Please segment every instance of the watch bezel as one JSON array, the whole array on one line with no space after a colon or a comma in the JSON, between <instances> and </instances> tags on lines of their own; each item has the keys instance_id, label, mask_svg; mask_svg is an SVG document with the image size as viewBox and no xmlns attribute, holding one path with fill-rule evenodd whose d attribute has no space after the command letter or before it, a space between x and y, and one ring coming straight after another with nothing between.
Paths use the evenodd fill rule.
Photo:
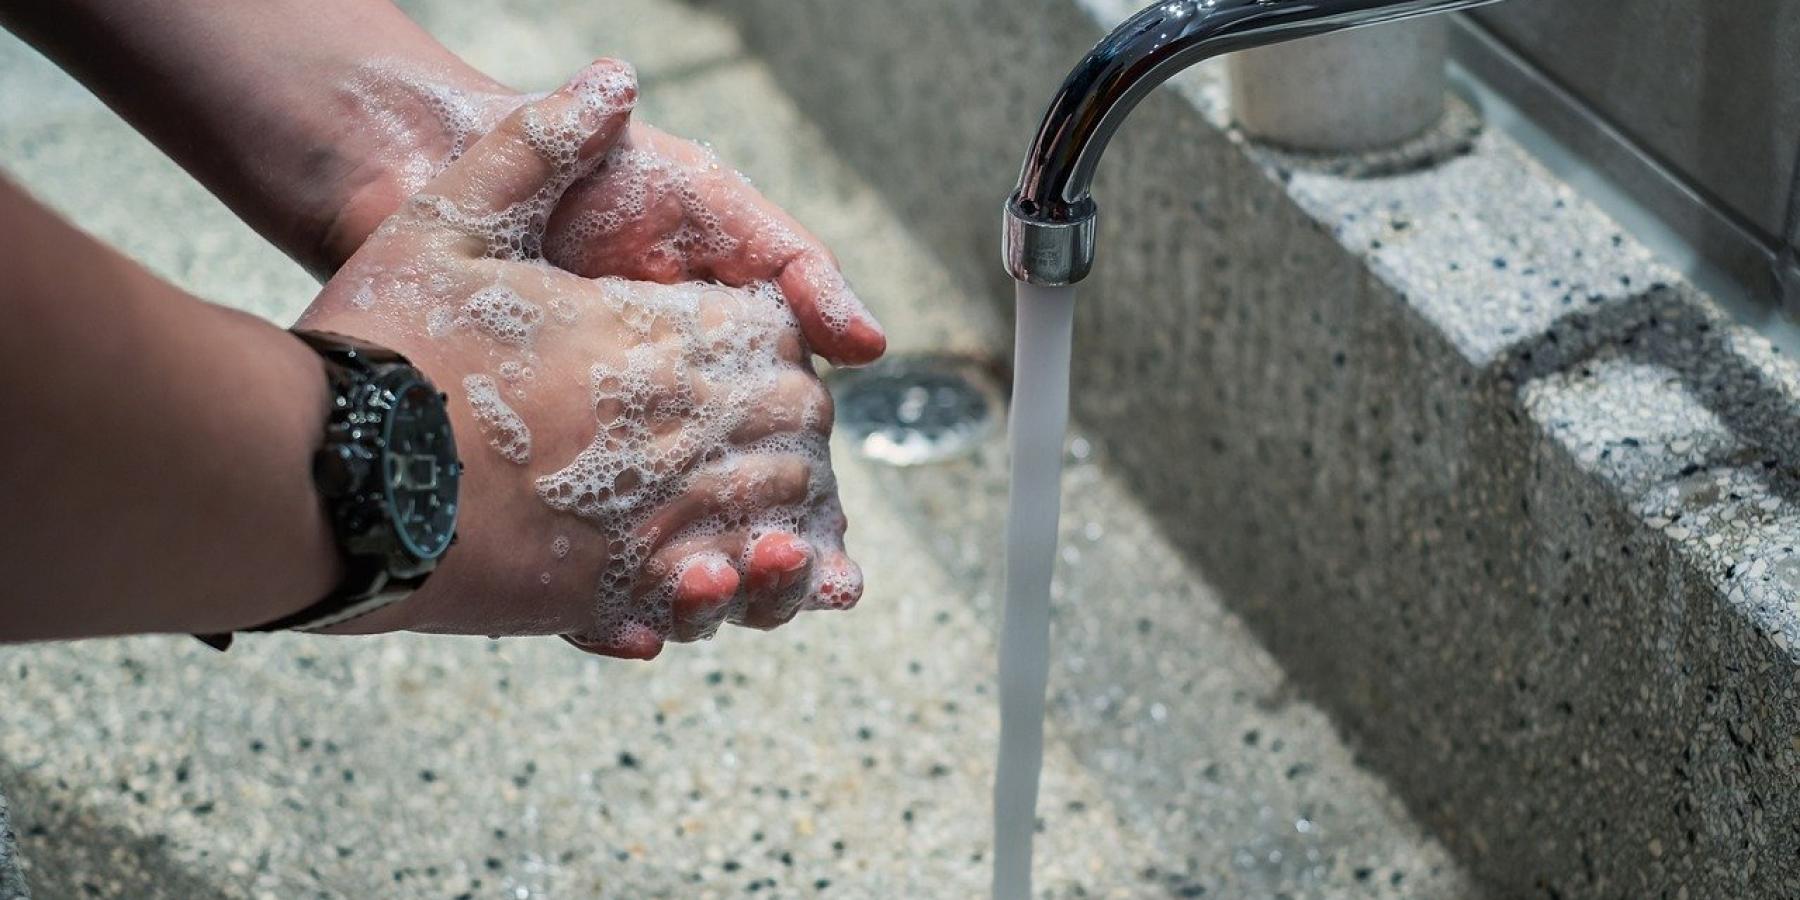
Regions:
<instances>
[{"instance_id":1,"label":"watch bezel","mask_svg":"<svg viewBox=\"0 0 1800 900\"><path fill-rule=\"evenodd\" d=\"M408 366L385 373L376 380L384 401L376 464L370 474L380 481L380 498L384 508L387 527L404 559L417 565L433 563L442 557L454 542L461 511L460 496L460 464L452 428L444 430L457 483L452 502L449 526L441 543L435 550L422 547L412 537L402 521L388 460L394 452L393 433L401 406L409 391L422 388L429 401L440 406L445 423L450 422L450 413L444 396L422 372Z\"/></svg>"}]
</instances>

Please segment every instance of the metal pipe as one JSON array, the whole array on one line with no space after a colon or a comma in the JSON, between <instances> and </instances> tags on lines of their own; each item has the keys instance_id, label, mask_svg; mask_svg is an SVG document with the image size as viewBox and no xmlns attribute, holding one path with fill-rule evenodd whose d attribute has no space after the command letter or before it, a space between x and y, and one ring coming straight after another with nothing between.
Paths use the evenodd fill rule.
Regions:
<instances>
[{"instance_id":1,"label":"metal pipe","mask_svg":"<svg viewBox=\"0 0 1800 900\"><path fill-rule=\"evenodd\" d=\"M1062 286L1083 280L1091 268L1094 252L1096 207L1090 195L1092 179L1109 140L1142 98L1177 72L1220 54L1353 28L1484 5L1498 0L1166 0L1136 14L1107 36L1071 71L1048 108L1024 162L1016 190L1005 206L1003 263L1014 278L1035 285Z\"/></svg>"}]
</instances>

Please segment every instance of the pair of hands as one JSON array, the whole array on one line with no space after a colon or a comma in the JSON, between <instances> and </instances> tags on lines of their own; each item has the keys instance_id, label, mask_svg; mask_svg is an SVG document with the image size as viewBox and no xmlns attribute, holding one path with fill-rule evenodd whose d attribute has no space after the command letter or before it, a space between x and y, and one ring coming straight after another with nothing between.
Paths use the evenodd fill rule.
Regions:
<instances>
[{"instance_id":1,"label":"pair of hands","mask_svg":"<svg viewBox=\"0 0 1800 900\"><path fill-rule=\"evenodd\" d=\"M548 96L500 101L513 109L361 241L356 234L410 185L389 180L360 191L340 219L339 240L359 245L304 315L301 325L365 338L403 352L448 394L465 471L459 542L419 593L341 630L561 635L588 652L639 659L655 656L665 641L706 638L724 622L774 628L805 608L848 608L861 594L861 572L842 550L844 526L827 453L832 403L809 362L812 351L838 363L866 363L882 353L886 339L820 244L705 149L631 122L636 78L623 62L600 61Z\"/></svg>"}]
</instances>

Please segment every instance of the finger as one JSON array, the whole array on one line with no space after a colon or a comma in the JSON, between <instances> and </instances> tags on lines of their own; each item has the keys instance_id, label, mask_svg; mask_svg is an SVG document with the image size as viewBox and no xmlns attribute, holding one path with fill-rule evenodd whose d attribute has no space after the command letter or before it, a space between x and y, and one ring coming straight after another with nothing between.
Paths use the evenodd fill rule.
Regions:
<instances>
[{"instance_id":1,"label":"finger","mask_svg":"<svg viewBox=\"0 0 1800 900\"><path fill-rule=\"evenodd\" d=\"M607 165L572 185L552 215L545 255L557 265L587 277L612 276L664 284L696 280L689 269L690 260L675 247L675 236L683 232L688 219L687 205L680 193L681 178L670 165L636 143L632 135L645 129L642 125L628 130L619 145L625 152L609 156Z\"/></svg>"},{"instance_id":2,"label":"finger","mask_svg":"<svg viewBox=\"0 0 1800 900\"><path fill-rule=\"evenodd\" d=\"M587 653L621 659L650 660L659 655L663 647L663 640L649 627L637 622L629 622L605 635L596 635L577 633L561 635L565 641Z\"/></svg>"},{"instance_id":3,"label":"finger","mask_svg":"<svg viewBox=\"0 0 1800 900\"><path fill-rule=\"evenodd\" d=\"M774 532L759 539L753 544L748 555L744 583L754 602L758 595L782 592L805 581L813 556L810 546L801 538L786 532Z\"/></svg>"},{"instance_id":4,"label":"finger","mask_svg":"<svg viewBox=\"0 0 1800 900\"><path fill-rule=\"evenodd\" d=\"M879 358L886 350L886 336L880 325L853 291L828 254L820 247L810 247L791 258L779 271L775 279L813 350L836 365L865 365Z\"/></svg>"},{"instance_id":5,"label":"finger","mask_svg":"<svg viewBox=\"0 0 1800 900\"><path fill-rule=\"evenodd\" d=\"M815 544L822 547L819 560L815 563L805 608L817 610L844 610L853 607L859 600L863 591L863 576L861 568L843 550L843 538L847 530L847 519L835 494L824 496L816 505L812 514Z\"/></svg>"},{"instance_id":6,"label":"finger","mask_svg":"<svg viewBox=\"0 0 1800 900\"><path fill-rule=\"evenodd\" d=\"M743 291L714 286L701 292L697 304L697 324L702 334L715 334L732 326L748 317L755 310L746 301L747 294Z\"/></svg>"},{"instance_id":7,"label":"finger","mask_svg":"<svg viewBox=\"0 0 1800 900\"><path fill-rule=\"evenodd\" d=\"M855 365L871 362L885 351L886 337L877 321L846 283L830 251L794 219L699 147L640 124L632 128L625 140L644 157L655 162L652 170L606 170L577 184L555 215L556 249L554 261L588 277L609 275L661 281L712 279L736 287L775 281L814 351L834 363ZM672 256L664 250L679 234L688 236L684 249Z\"/></svg>"},{"instance_id":8,"label":"finger","mask_svg":"<svg viewBox=\"0 0 1800 900\"><path fill-rule=\"evenodd\" d=\"M775 507L799 504L807 495L811 477L811 462L800 456L766 454L731 460L696 475L681 497L651 517L643 528L642 534L658 536L677 535L696 523L708 523L720 531L742 527L754 513Z\"/></svg>"},{"instance_id":9,"label":"finger","mask_svg":"<svg viewBox=\"0 0 1800 900\"><path fill-rule=\"evenodd\" d=\"M711 636L729 613L729 609L739 592L742 580L726 555L712 551L690 561L679 577L671 601L671 611L673 638L678 641L692 641Z\"/></svg>"},{"instance_id":10,"label":"finger","mask_svg":"<svg viewBox=\"0 0 1800 900\"><path fill-rule=\"evenodd\" d=\"M822 438L830 434L835 414L833 399L821 380L814 374L796 368L780 373L768 397L731 433L732 440L740 445L750 444L774 434L807 434Z\"/></svg>"},{"instance_id":11,"label":"finger","mask_svg":"<svg viewBox=\"0 0 1800 900\"><path fill-rule=\"evenodd\" d=\"M543 224L556 201L574 180L587 172L624 132L636 100L635 74L627 63L603 59L589 66L563 87L514 111L427 186L423 194L437 199L425 207L484 231L513 229L514 233L489 233L482 237L541 243Z\"/></svg>"},{"instance_id":12,"label":"finger","mask_svg":"<svg viewBox=\"0 0 1800 900\"><path fill-rule=\"evenodd\" d=\"M810 369L810 353L800 334L789 328L782 330L777 338L776 347L776 356L782 360L797 366L803 366Z\"/></svg>"},{"instance_id":13,"label":"finger","mask_svg":"<svg viewBox=\"0 0 1800 900\"><path fill-rule=\"evenodd\" d=\"M833 553L814 568L811 598L806 605L807 610L846 610L854 607L862 595L864 586L862 569L841 550Z\"/></svg>"},{"instance_id":14,"label":"finger","mask_svg":"<svg viewBox=\"0 0 1800 900\"><path fill-rule=\"evenodd\" d=\"M859 365L874 361L885 351L886 337L878 322L849 286L830 250L782 208L769 201L737 174L722 166L702 167L695 193L704 209L690 212L689 218L712 219L727 239L717 243L731 250L711 260L698 260L697 273L740 287L755 281L775 281L815 352L836 364ZM646 128L654 140L663 137Z\"/></svg>"},{"instance_id":15,"label":"finger","mask_svg":"<svg viewBox=\"0 0 1800 900\"><path fill-rule=\"evenodd\" d=\"M745 609L738 622L749 627L764 629L774 628L790 620L806 604L813 565L814 552L809 544L797 537L784 533L775 533L764 537L753 546L749 555Z\"/></svg>"}]
</instances>

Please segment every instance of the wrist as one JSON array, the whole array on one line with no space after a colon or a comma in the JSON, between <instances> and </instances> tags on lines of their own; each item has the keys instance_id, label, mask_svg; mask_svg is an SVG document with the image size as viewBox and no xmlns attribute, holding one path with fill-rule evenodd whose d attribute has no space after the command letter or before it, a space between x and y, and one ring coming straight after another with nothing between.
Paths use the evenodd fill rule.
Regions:
<instances>
[{"instance_id":1,"label":"wrist","mask_svg":"<svg viewBox=\"0 0 1800 900\"><path fill-rule=\"evenodd\" d=\"M286 552L271 555L283 559L284 571L269 573L270 596L250 610L233 627L249 627L274 617L269 614L271 608L281 610L277 615L305 607L333 589L344 578L344 563L328 518L312 481L312 456L322 444L329 401L325 371L320 359L291 334L282 333L273 369L275 376L303 401L287 405L283 428L290 436L283 442L298 449L283 456L300 466L292 467L274 494L284 499L289 524L283 542Z\"/></svg>"},{"instance_id":2,"label":"wrist","mask_svg":"<svg viewBox=\"0 0 1800 900\"><path fill-rule=\"evenodd\" d=\"M340 267L391 213L508 113L529 98L459 62L435 66L409 61L379 61L358 66L335 90L333 132L327 141L337 162L327 179L330 183L320 200L314 241L299 254L303 263L323 277Z\"/></svg>"},{"instance_id":3,"label":"wrist","mask_svg":"<svg viewBox=\"0 0 1800 900\"><path fill-rule=\"evenodd\" d=\"M213 533L212 548L230 548L213 566L213 575L189 584L191 599L177 610L180 620L160 622L139 630L217 633L251 627L305 607L330 591L343 579L343 559L313 481L312 458L322 444L330 400L324 368L318 357L290 334L234 311L207 307L206 313L230 322L228 330L239 332L219 361L221 369L239 373L239 386L255 409L253 422L237 435L245 462L238 472L219 476L228 507L203 519L203 528Z\"/></svg>"}]
</instances>

